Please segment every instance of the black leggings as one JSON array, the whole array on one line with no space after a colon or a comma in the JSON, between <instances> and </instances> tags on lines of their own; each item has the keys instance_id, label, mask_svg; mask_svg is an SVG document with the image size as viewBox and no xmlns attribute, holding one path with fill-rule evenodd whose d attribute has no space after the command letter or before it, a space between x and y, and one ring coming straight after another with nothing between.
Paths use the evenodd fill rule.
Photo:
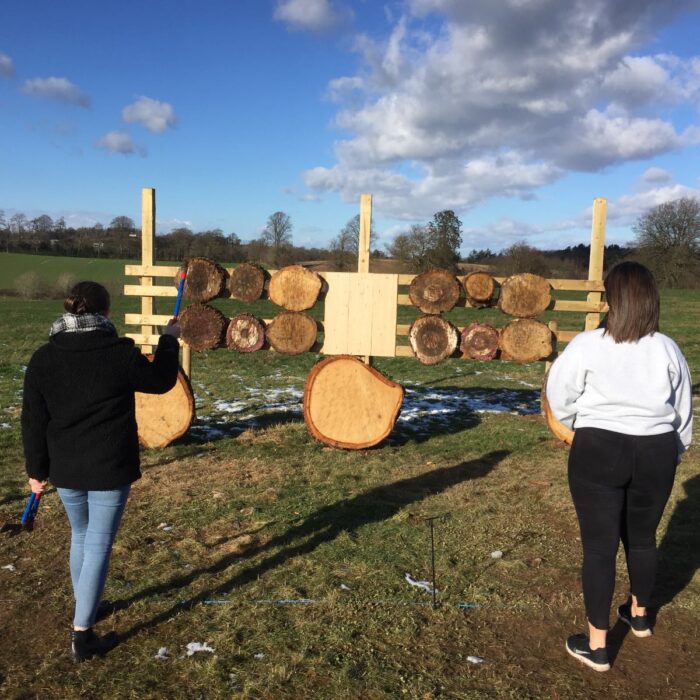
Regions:
<instances>
[{"instance_id":1,"label":"black leggings","mask_svg":"<svg viewBox=\"0 0 700 700\"><path fill-rule=\"evenodd\" d=\"M608 629L609 615L615 583L615 562L620 538L625 548L631 593L635 595L641 608L649 604L657 568L656 530L672 489L678 458L676 431L650 436L633 436L595 428L581 428L576 430L569 458L568 476L570 489L580 525L583 554L582 579L586 614L591 624L600 629Z\"/></svg>"}]
</instances>

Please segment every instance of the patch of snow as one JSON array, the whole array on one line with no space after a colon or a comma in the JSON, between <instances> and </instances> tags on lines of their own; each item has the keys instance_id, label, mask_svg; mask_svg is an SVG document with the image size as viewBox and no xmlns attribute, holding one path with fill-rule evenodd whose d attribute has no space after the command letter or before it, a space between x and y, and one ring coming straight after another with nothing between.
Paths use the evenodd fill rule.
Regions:
<instances>
[{"instance_id":1,"label":"patch of snow","mask_svg":"<svg viewBox=\"0 0 700 700\"><path fill-rule=\"evenodd\" d=\"M205 642L204 643L196 642L191 642L186 645L186 654L188 657L194 655L195 653L204 651L212 653L216 650Z\"/></svg>"}]
</instances>

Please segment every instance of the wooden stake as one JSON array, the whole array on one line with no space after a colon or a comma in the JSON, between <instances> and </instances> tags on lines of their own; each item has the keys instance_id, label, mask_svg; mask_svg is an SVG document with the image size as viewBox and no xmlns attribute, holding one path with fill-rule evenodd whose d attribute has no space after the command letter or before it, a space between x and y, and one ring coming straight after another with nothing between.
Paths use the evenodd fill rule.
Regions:
<instances>
[{"instance_id":1,"label":"wooden stake","mask_svg":"<svg viewBox=\"0 0 700 700\"><path fill-rule=\"evenodd\" d=\"M146 266L154 266L154 251L156 208L154 188L142 188L142 225L141 248L141 265ZM146 316L154 313L153 297L149 296L141 296L141 313ZM155 332L153 325L141 325L141 335L151 335ZM155 279L151 276L140 277L141 286L152 286ZM153 351L153 346L145 344L141 348L142 352L149 354Z\"/></svg>"},{"instance_id":2,"label":"wooden stake","mask_svg":"<svg viewBox=\"0 0 700 700\"><path fill-rule=\"evenodd\" d=\"M556 320L552 320L547 324L553 336L553 341L552 360L545 360L545 373L548 372L557 354L558 336L557 338L558 328L558 323Z\"/></svg>"},{"instance_id":3,"label":"wooden stake","mask_svg":"<svg viewBox=\"0 0 700 700\"><path fill-rule=\"evenodd\" d=\"M358 273L369 273L370 244L371 230L372 206L372 194L362 194L360 205L360 224L358 248ZM362 358L367 365L371 366L372 362L371 356L367 355Z\"/></svg>"},{"instance_id":4,"label":"wooden stake","mask_svg":"<svg viewBox=\"0 0 700 700\"><path fill-rule=\"evenodd\" d=\"M607 200L603 198L596 198L593 202L593 215L588 280L602 280L603 274ZM600 323L600 313L588 313L586 317L585 330L594 330ZM587 298L588 302L600 303L602 298L601 292L588 292Z\"/></svg>"}]
</instances>

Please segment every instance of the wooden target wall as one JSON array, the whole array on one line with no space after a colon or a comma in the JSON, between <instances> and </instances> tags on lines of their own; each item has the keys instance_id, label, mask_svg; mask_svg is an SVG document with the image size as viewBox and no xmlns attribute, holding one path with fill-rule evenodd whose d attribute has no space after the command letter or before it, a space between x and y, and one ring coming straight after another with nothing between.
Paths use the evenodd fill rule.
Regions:
<instances>
[{"instance_id":1,"label":"wooden target wall","mask_svg":"<svg viewBox=\"0 0 700 700\"><path fill-rule=\"evenodd\" d=\"M360 235L357 272L311 272L300 266L265 271L247 263L225 270L214 264L229 280L221 282L221 294L247 303L261 296L284 307L274 319L257 319L246 313L236 316L236 330L222 329L220 344L201 345L200 350L226 346L245 352L264 349L293 354L310 351L332 356L356 356L369 365L372 357L416 357L427 365L449 357L479 360L502 359L523 362L545 360L547 368L557 353L557 343L570 341L579 331L596 328L608 306L602 302L603 284L602 278L607 199L594 199L588 280L545 279L525 274L505 278L479 273L457 276L439 269L418 275L369 273L369 260L372 196L364 193L360 202ZM181 268L155 264L155 189L142 189L141 265L125 265L125 276L138 279L124 285L124 294L141 298L140 313L126 313L125 324L137 327L137 332L127 333L145 353L151 353L159 338L157 326L165 326L172 316L154 312L154 297L175 299L178 290L173 283ZM499 306L505 315L500 329L469 320L464 328L455 327L441 315L455 307L479 309ZM586 314L584 328L560 328L555 320L545 324L533 318L544 310ZM411 324L398 323L398 308L411 305L424 314ZM550 299L550 291L587 292L586 300ZM305 311L322 298L324 305L324 322L314 321ZM191 348L181 339L183 371L191 378ZM518 347L531 338L535 349L518 354ZM315 342L314 330L324 336L322 344ZM500 286L498 302L488 296ZM527 297L535 300L531 306L521 304ZM305 338L293 337L298 330ZM464 346L474 340L474 347ZM212 308L212 315L221 313Z\"/></svg>"}]
</instances>

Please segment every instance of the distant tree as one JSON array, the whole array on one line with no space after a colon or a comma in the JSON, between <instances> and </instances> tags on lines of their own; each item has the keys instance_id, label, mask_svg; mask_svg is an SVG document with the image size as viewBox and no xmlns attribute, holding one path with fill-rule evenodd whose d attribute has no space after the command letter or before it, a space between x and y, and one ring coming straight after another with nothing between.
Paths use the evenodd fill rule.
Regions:
<instances>
[{"instance_id":1,"label":"distant tree","mask_svg":"<svg viewBox=\"0 0 700 700\"><path fill-rule=\"evenodd\" d=\"M412 269L421 271L430 268L430 235L428 227L416 224L411 226L409 231L398 234L391 243L387 245L387 249L391 257L392 257L407 265Z\"/></svg>"},{"instance_id":2,"label":"distant tree","mask_svg":"<svg viewBox=\"0 0 700 700\"><path fill-rule=\"evenodd\" d=\"M290 216L280 210L270 215L265 228L262 233L262 239L268 247L271 253L271 262L276 265L282 264L285 251L292 245L292 222Z\"/></svg>"},{"instance_id":3,"label":"distant tree","mask_svg":"<svg viewBox=\"0 0 700 700\"><path fill-rule=\"evenodd\" d=\"M336 237L331 241L330 246L331 261L340 270L350 269L356 265L359 248L360 226L360 215L358 214L351 218L344 226ZM370 247L375 234L374 229L370 229Z\"/></svg>"},{"instance_id":4,"label":"distant tree","mask_svg":"<svg viewBox=\"0 0 700 700\"><path fill-rule=\"evenodd\" d=\"M118 216L113 218L109 225L109 229L122 230L126 230L131 231L135 230L135 226L134 222L130 217L126 216Z\"/></svg>"},{"instance_id":5,"label":"distant tree","mask_svg":"<svg viewBox=\"0 0 700 700\"><path fill-rule=\"evenodd\" d=\"M481 250L472 249L466 259L466 262L475 264L492 258L496 255L488 248L486 249L479 249Z\"/></svg>"},{"instance_id":6,"label":"distant tree","mask_svg":"<svg viewBox=\"0 0 700 700\"><path fill-rule=\"evenodd\" d=\"M10 230L14 233L21 235L26 230L28 225L28 221L26 217L23 213L16 213L11 217L10 222Z\"/></svg>"},{"instance_id":7,"label":"distant tree","mask_svg":"<svg viewBox=\"0 0 700 700\"><path fill-rule=\"evenodd\" d=\"M260 238L249 241L245 246L247 259L252 262L260 263L268 259L269 255L269 247L264 238L260 237Z\"/></svg>"},{"instance_id":8,"label":"distant tree","mask_svg":"<svg viewBox=\"0 0 700 700\"><path fill-rule=\"evenodd\" d=\"M44 233L52 230L54 225L53 221L51 217L47 215L42 215L31 220L30 225L32 230L36 233Z\"/></svg>"},{"instance_id":9,"label":"distant tree","mask_svg":"<svg viewBox=\"0 0 700 700\"><path fill-rule=\"evenodd\" d=\"M245 250L244 251L240 237L236 233L232 232L226 237L227 245L227 252L226 259L233 263L244 262L247 258Z\"/></svg>"},{"instance_id":10,"label":"distant tree","mask_svg":"<svg viewBox=\"0 0 700 700\"><path fill-rule=\"evenodd\" d=\"M503 251L500 262L500 266L503 274L507 276L518 273L530 273L539 275L547 278L551 273L547 260L543 253L537 249L525 243L516 243Z\"/></svg>"},{"instance_id":11,"label":"distant tree","mask_svg":"<svg viewBox=\"0 0 700 700\"><path fill-rule=\"evenodd\" d=\"M461 222L453 210L443 210L435 214L432 221L427 226L429 237L429 245L428 262L429 266L450 269L454 271L459 260L459 252L461 244Z\"/></svg>"},{"instance_id":12,"label":"distant tree","mask_svg":"<svg viewBox=\"0 0 700 700\"><path fill-rule=\"evenodd\" d=\"M700 201L695 198L683 198L656 206L640 217L633 227L638 247L638 256L654 273L660 285L672 287L692 286L697 285L697 278L700 271Z\"/></svg>"}]
</instances>

